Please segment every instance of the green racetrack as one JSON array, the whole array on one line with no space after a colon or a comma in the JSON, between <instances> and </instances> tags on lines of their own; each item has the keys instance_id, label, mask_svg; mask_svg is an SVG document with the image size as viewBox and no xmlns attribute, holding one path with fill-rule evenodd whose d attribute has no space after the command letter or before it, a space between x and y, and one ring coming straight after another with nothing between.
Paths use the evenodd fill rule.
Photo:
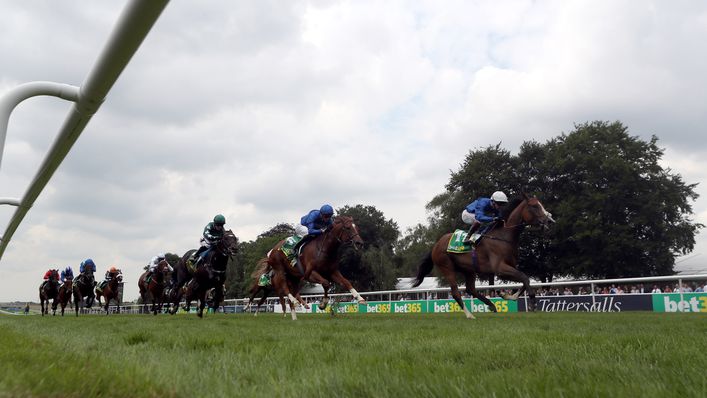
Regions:
<instances>
[{"instance_id":1,"label":"green racetrack","mask_svg":"<svg viewBox=\"0 0 707 398\"><path fill-rule=\"evenodd\" d=\"M462 314L376 314L300 315L297 322L275 314L209 314L202 320L193 315L171 316L130 315L45 317L0 315L0 397L44 396L49 397L221 397L475 397L479 396L564 397L707 397L707 314L628 312L624 313L553 313L477 314L477 320L466 320Z\"/></svg>"}]
</instances>

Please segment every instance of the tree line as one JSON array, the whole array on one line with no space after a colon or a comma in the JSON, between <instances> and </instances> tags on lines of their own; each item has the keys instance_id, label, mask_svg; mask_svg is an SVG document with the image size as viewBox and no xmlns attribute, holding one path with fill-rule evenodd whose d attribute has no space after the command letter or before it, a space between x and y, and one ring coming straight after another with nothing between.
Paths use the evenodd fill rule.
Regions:
<instances>
[{"instance_id":1,"label":"tree line","mask_svg":"<svg viewBox=\"0 0 707 398\"><path fill-rule=\"evenodd\" d=\"M441 235L457 228L468 228L460 219L463 208L475 199L502 189L511 199L524 192L537 196L558 222L546 233L529 227L521 236L519 269L534 278L547 282L556 277L595 278L615 278L674 274L675 257L689 253L694 247L696 233L705 226L694 221L691 203L697 199L696 184L686 183L680 175L660 165L663 152L655 135L648 142L628 133L628 128L619 122L596 121L575 125L573 131L541 143L531 140L523 143L516 155L499 144L470 150L458 170L452 172L443 192L433 197L426 206L429 216L427 225L418 224L401 232L398 224L371 205L357 204L336 209L337 214L345 214L353 217L365 243L363 250L355 251L345 246L339 254L341 271L359 291L394 289L398 277L414 277L421 258ZM226 285L228 298L242 297L247 294L255 264L280 240L295 233L292 225L280 223L259 235L255 240L241 243L239 253L229 263Z\"/></svg>"}]
</instances>

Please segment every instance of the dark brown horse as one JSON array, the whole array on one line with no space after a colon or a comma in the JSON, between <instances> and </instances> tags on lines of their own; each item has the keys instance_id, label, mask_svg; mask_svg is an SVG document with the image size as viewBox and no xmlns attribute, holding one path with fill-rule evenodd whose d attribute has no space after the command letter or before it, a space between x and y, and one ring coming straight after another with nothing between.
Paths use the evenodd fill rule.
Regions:
<instances>
[{"instance_id":1,"label":"dark brown horse","mask_svg":"<svg viewBox=\"0 0 707 398\"><path fill-rule=\"evenodd\" d=\"M466 291L486 304L492 312L496 312L496 308L491 301L476 290L475 285L476 274L495 275L504 280L520 282L524 285L513 295L504 295L504 299L515 301L524 291L528 292L531 308L535 307L535 294L529 283L529 277L517 269L518 261L518 249L520 234L526 225L539 225L546 229L549 224L556 222L536 197L528 197L524 192L522 199L514 201L505 211L504 221L499 221L488 230L476 247L476 260L472 252L460 253L453 253L446 251L453 234L447 233L441 237L426 256L420 266L413 287L419 286L435 265L450 285L452 296L464 311L467 318L474 319L473 314L465 306L458 288L455 273L458 272L464 275L466 283Z\"/></svg>"},{"instance_id":2,"label":"dark brown horse","mask_svg":"<svg viewBox=\"0 0 707 398\"><path fill-rule=\"evenodd\" d=\"M58 294L57 300L55 300L53 305L53 309L55 312L57 305L57 301L61 308L61 316L64 316L65 309L67 305L69 305L72 297L73 289L73 275L65 279L64 283L60 286Z\"/></svg>"},{"instance_id":3,"label":"dark brown horse","mask_svg":"<svg viewBox=\"0 0 707 398\"><path fill-rule=\"evenodd\" d=\"M286 240L279 241L267 255L268 263L275 271L273 283L282 287L285 295L290 301L292 319L296 320L295 302L298 301L295 296L299 294L300 284L295 284L293 292L285 281L288 276L293 276L297 278L302 278L313 283L321 284L324 290L324 296L319 306L322 311L328 306L328 292L332 282L345 288L361 303L365 303L365 301L338 269L338 260L337 256L338 250L341 246L351 244L357 250L363 243L352 217L342 215L334 218L332 226L305 245L301 250L300 261L304 269L304 275L294 267L292 267L290 261L281 249Z\"/></svg>"},{"instance_id":4,"label":"dark brown horse","mask_svg":"<svg viewBox=\"0 0 707 398\"><path fill-rule=\"evenodd\" d=\"M93 271L88 267L76 277L73 282L73 298L76 316L79 316L79 306L85 300L85 307L88 308L92 307L95 299L94 288L96 283Z\"/></svg>"},{"instance_id":5,"label":"dark brown horse","mask_svg":"<svg viewBox=\"0 0 707 398\"><path fill-rule=\"evenodd\" d=\"M195 250L187 251L176 265L172 274L172 285L170 299L173 305L170 313L174 314L178 310L179 302L185 292L183 288L189 283L188 289L191 294L187 296L188 300L195 298L199 300L199 309L197 315L203 318L203 311L206 304L206 294L210 289L215 288L215 296L211 308L216 312L223 298L223 287L226 276L226 270L229 258L237 253L238 247L238 240L231 230L226 230L221 240L213 246L196 270L191 270L188 264L189 259Z\"/></svg>"},{"instance_id":6,"label":"dark brown horse","mask_svg":"<svg viewBox=\"0 0 707 398\"><path fill-rule=\"evenodd\" d=\"M287 312L284 289L278 283L282 280L270 277L269 283L265 284L261 283L261 277L271 270L267 258L263 258L258 263L255 269L251 275L253 279L250 289L250 295L248 303L244 306L244 311L248 311L252 306L255 296L262 292L262 297L257 303L255 311L255 316L257 316L260 307L271 293L274 292L278 295L280 303L282 307L283 313L286 317ZM309 308L308 304L300 296L298 287L300 282L300 277L293 278L291 275L287 275L285 279L291 292L296 291L296 298L305 308Z\"/></svg>"},{"instance_id":7,"label":"dark brown horse","mask_svg":"<svg viewBox=\"0 0 707 398\"><path fill-rule=\"evenodd\" d=\"M49 300L53 300L53 315L55 315L59 285L59 273L57 269L51 269L49 273L48 279L40 285L39 290L39 294L41 306L41 310L42 316L48 313L49 305Z\"/></svg>"},{"instance_id":8,"label":"dark brown horse","mask_svg":"<svg viewBox=\"0 0 707 398\"><path fill-rule=\"evenodd\" d=\"M107 284L102 283L101 285L97 286L95 292L98 299L99 307L102 306L101 301L102 297L105 301L105 306L104 306L107 316L109 313L109 305L111 300L117 301L116 312L120 313L120 307L119 286L122 281L122 273L118 268L114 271L108 271L111 277Z\"/></svg>"},{"instance_id":9,"label":"dark brown horse","mask_svg":"<svg viewBox=\"0 0 707 398\"><path fill-rule=\"evenodd\" d=\"M151 310L154 315L161 311L165 300L165 288L171 268L166 260L161 260L157 265L153 276L148 283L147 278L149 271L144 272L140 277L138 281L138 285L143 305L143 312L147 312L147 304L148 300L152 300L152 306Z\"/></svg>"}]
</instances>

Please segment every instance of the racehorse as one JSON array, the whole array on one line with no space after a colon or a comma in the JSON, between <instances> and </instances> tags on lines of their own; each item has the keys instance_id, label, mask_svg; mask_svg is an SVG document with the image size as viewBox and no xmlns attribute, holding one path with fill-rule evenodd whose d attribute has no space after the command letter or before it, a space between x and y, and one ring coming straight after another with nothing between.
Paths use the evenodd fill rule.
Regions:
<instances>
[{"instance_id":1,"label":"racehorse","mask_svg":"<svg viewBox=\"0 0 707 398\"><path fill-rule=\"evenodd\" d=\"M78 316L80 303L84 301L85 297L85 308L91 308L95 299L94 291L95 281L93 270L88 267L76 277L73 282L73 297L76 316Z\"/></svg>"},{"instance_id":2,"label":"racehorse","mask_svg":"<svg viewBox=\"0 0 707 398\"><path fill-rule=\"evenodd\" d=\"M57 300L54 301L53 306L53 310L56 311L57 303L61 305L61 316L64 316L66 306L70 303L72 295L73 287L73 276L67 277L66 278L63 284L59 287L58 296Z\"/></svg>"},{"instance_id":3,"label":"racehorse","mask_svg":"<svg viewBox=\"0 0 707 398\"><path fill-rule=\"evenodd\" d=\"M268 296L273 291L277 293L284 315L287 316L286 302L284 296L284 290L279 284L281 280L277 279L271 277L269 281L261 280L262 277L268 272L270 268L267 262L267 258L262 258L257 264L255 269L251 275L254 279L249 290L251 295L248 302L244 307L244 311L248 311L252 306L255 296L262 292L262 297L256 305L255 316L257 316L260 306L264 303ZM295 297L305 308L309 308L308 304L302 300L296 287L300 283L300 279L287 275L285 279L289 286L290 291L297 291Z\"/></svg>"},{"instance_id":4,"label":"racehorse","mask_svg":"<svg viewBox=\"0 0 707 398\"><path fill-rule=\"evenodd\" d=\"M324 296L318 307L322 310L326 309L329 300L328 291L333 282L347 289L359 303L365 304L366 302L341 273L338 269L338 261L337 256L338 250L341 246L351 244L357 251L363 244L357 228L352 217L342 215L333 218L333 224L322 233L307 243L300 251L300 261L304 269L304 276L299 270L292 266L286 255L281 249L286 239L281 240L267 255L268 263L275 271L273 282L276 286L281 286L285 295L290 301L292 319L296 321L295 300L300 288L299 282L294 287L294 294L285 280L288 275L314 283L321 284L324 289Z\"/></svg>"},{"instance_id":5,"label":"racehorse","mask_svg":"<svg viewBox=\"0 0 707 398\"><path fill-rule=\"evenodd\" d=\"M165 260L161 260L157 265L155 269L155 274L148 283L146 279L150 271L143 272L138 281L138 285L143 305L143 312L147 312L147 306L148 298L151 298L152 302L152 311L155 316L160 310L161 312L165 299L165 288L166 282L170 269L169 263Z\"/></svg>"},{"instance_id":6,"label":"racehorse","mask_svg":"<svg viewBox=\"0 0 707 398\"><path fill-rule=\"evenodd\" d=\"M238 251L238 239L231 230L226 230L222 239L211 248L196 270L191 270L189 259L196 250L190 250L186 252L176 265L172 274L171 301L173 305L170 313L174 314L178 309L179 302L184 292L185 284L189 283L188 289L192 294L188 295L186 299L197 298L199 302L198 316L203 318L203 311L206 304L206 294L209 289L215 288L215 293L213 303L210 307L216 312L218 307L223 299L223 285L225 281L228 259Z\"/></svg>"},{"instance_id":7,"label":"racehorse","mask_svg":"<svg viewBox=\"0 0 707 398\"><path fill-rule=\"evenodd\" d=\"M49 300L52 300L53 311L53 315L55 315L56 309L58 291L59 283L59 273L57 269L53 269L49 271L49 276L47 280L40 285L39 290L39 294L41 306L41 310L42 316L48 314L49 304Z\"/></svg>"},{"instance_id":8,"label":"racehorse","mask_svg":"<svg viewBox=\"0 0 707 398\"><path fill-rule=\"evenodd\" d=\"M110 314L108 310L111 299L117 301L116 312L120 313L120 308L119 285L122 280L122 273L119 269L114 272L111 272L111 277L110 281L101 288L101 286L96 287L95 293L98 298L99 307L102 306L101 302L101 298L104 298L105 302L105 307L106 315Z\"/></svg>"},{"instance_id":9,"label":"racehorse","mask_svg":"<svg viewBox=\"0 0 707 398\"><path fill-rule=\"evenodd\" d=\"M424 258L418 269L417 276L412 286L419 286L435 265L450 285L452 296L461 307L468 319L474 319L473 314L465 306L460 294L456 280L455 272L463 273L466 281L466 291L486 304L492 312L497 312L496 308L490 300L476 290L475 279L477 274L488 275L495 275L502 279L519 282L524 285L513 295L504 294L503 299L516 301L524 291L528 292L531 310L535 308L535 291L529 286L529 277L517 269L518 257L518 249L520 234L526 225L538 225L547 230L548 225L555 222L551 215L537 198L523 193L522 198L515 200L504 209L502 221L495 222L484 234L480 242L476 245L475 252L454 253L446 251L454 233L448 233L442 236Z\"/></svg>"}]
</instances>

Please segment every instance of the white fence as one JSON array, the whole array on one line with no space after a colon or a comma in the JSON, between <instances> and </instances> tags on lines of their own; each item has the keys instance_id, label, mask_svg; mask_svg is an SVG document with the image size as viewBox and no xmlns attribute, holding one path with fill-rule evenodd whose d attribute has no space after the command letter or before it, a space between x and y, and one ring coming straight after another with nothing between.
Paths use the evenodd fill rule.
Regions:
<instances>
[{"instance_id":1,"label":"white fence","mask_svg":"<svg viewBox=\"0 0 707 398\"><path fill-rule=\"evenodd\" d=\"M615 297L637 295L649 296L653 284L658 285L662 292L666 286L679 287L674 293L683 301L685 295L692 286L704 287L707 282L707 275L677 275L670 276L631 278L592 280L568 280L545 283L530 283L537 291L544 288L568 287L574 290L572 296L576 296L579 288L586 287L587 292L586 296L591 297L592 304L598 303L604 298L611 296ZM445 300L451 298L449 286L444 288L407 289L365 292L359 293L368 301L394 302L403 299L408 301L417 300ZM597 293L598 288L611 285L628 286L637 286L643 284L643 293L631 293L627 291L620 295ZM495 291L517 289L522 284L497 284L495 285L480 285L476 288L483 294L492 298L496 297ZM242 312L248 298L228 299L223 302L221 308L227 312ZM278 297L268 297L262 307L261 311L277 312L281 311ZM142 304L125 304L121 306L121 313L137 314L142 313ZM348 293L330 294L333 301L350 302L353 297ZM302 295L302 297L312 304L320 302L322 294ZM105 313L105 310L94 307L90 309L81 309L82 313L91 314ZM109 306L109 312L116 312L115 306ZM521 296L520 300L527 302L527 296ZM549 296L538 294L538 299ZM191 308L193 313L195 306L193 301ZM256 304L260 297L256 297Z\"/></svg>"}]
</instances>

